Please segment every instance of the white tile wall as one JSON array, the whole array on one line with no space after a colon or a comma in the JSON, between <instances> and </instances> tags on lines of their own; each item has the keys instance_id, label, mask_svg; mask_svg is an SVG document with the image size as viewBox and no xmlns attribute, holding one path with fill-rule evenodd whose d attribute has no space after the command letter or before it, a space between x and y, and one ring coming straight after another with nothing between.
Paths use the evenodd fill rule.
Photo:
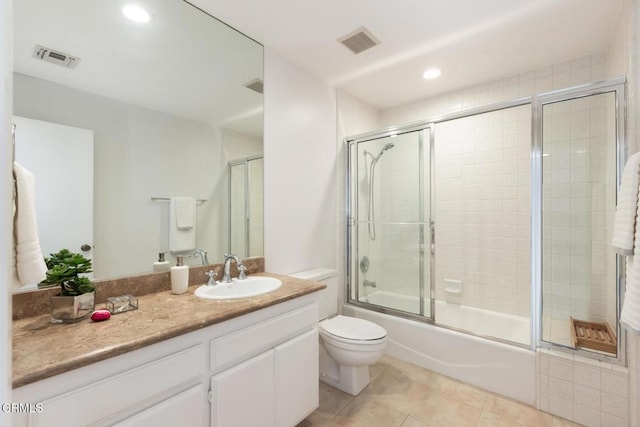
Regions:
<instances>
[{"instance_id":1,"label":"white tile wall","mask_svg":"<svg viewBox=\"0 0 640 427\"><path fill-rule=\"evenodd\" d=\"M590 427L629 426L629 371L625 368L585 358L543 349L539 349L537 353L538 387L538 407L543 410L562 417Z\"/></svg>"},{"instance_id":2,"label":"white tile wall","mask_svg":"<svg viewBox=\"0 0 640 427\"><path fill-rule=\"evenodd\" d=\"M614 94L605 94L571 101L546 105L543 112L544 129L543 164L543 298L545 316L561 320L568 320L570 316L578 319L600 322L607 322L615 328L616 323L615 306L616 301L615 284L616 274L615 256L608 247L615 204L615 114L607 110L608 105L613 111L615 98ZM562 337L555 337L560 330L556 327L548 338L552 341L567 344Z\"/></svg>"},{"instance_id":3,"label":"white tile wall","mask_svg":"<svg viewBox=\"0 0 640 427\"><path fill-rule=\"evenodd\" d=\"M435 186L437 235L436 298L495 311L529 317L530 295L530 160L531 106L522 106L436 124L435 131ZM462 280L463 294L446 293L444 289L444 279Z\"/></svg>"},{"instance_id":4,"label":"white tile wall","mask_svg":"<svg viewBox=\"0 0 640 427\"><path fill-rule=\"evenodd\" d=\"M527 316L530 308L530 239L530 116L530 111L526 106L515 109L443 123L436 126L436 194L438 254L436 269L436 297L492 310ZM390 126L435 117L452 112L587 82L603 78L605 70L605 55L593 55L465 90L456 92L382 112L382 126ZM584 272L581 268L587 267L588 253L570 255L568 242L558 241L552 247L560 255L564 253L568 258L556 261L557 293L547 295L548 299L554 298L556 310L564 317L572 309L570 271L575 271L577 276ZM566 234L581 238L580 229L572 230L569 225L587 221L579 214L571 217L565 197L573 193L584 198L579 203L585 204L586 186L568 185L555 190L560 212L554 217L547 217L566 227ZM554 173L558 180L570 182L584 180L588 177L587 160L576 161L577 170L572 177L570 171L558 168ZM442 282L444 278L463 280L464 291L462 296L444 294ZM574 291L582 304L587 304L589 296L585 290L577 287ZM576 125L562 130L567 133L587 130ZM569 158L558 158L558 165Z\"/></svg>"}]
</instances>

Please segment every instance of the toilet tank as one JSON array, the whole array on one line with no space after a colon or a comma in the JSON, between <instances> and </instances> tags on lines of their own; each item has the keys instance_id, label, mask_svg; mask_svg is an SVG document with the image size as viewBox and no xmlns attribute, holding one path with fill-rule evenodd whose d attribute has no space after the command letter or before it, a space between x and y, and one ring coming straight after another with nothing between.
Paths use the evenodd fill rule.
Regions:
<instances>
[{"instance_id":1,"label":"toilet tank","mask_svg":"<svg viewBox=\"0 0 640 427\"><path fill-rule=\"evenodd\" d=\"M336 315L338 311L338 285L337 270L326 268L316 268L309 270L303 271L292 274L290 276L302 279L321 282L327 286L326 289L315 293L314 294L318 303L319 309L320 320Z\"/></svg>"}]
</instances>

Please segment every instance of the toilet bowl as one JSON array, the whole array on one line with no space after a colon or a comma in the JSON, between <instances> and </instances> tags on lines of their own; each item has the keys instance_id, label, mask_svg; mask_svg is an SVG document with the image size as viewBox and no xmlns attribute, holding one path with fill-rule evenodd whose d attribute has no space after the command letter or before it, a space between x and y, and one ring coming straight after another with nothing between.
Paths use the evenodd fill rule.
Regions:
<instances>
[{"instance_id":1,"label":"toilet bowl","mask_svg":"<svg viewBox=\"0 0 640 427\"><path fill-rule=\"evenodd\" d=\"M382 356L386 347L387 338L385 329L370 321L339 315L319 323L319 331L321 348L320 361L320 380L352 395L356 395L370 383L369 365L377 362ZM324 356L322 350L327 353Z\"/></svg>"},{"instance_id":2,"label":"toilet bowl","mask_svg":"<svg viewBox=\"0 0 640 427\"><path fill-rule=\"evenodd\" d=\"M328 285L325 290L318 292L318 300L320 311L319 335L320 345L320 380L340 390L352 395L357 395L370 382L369 365L377 362L382 356L386 347L387 337L386 329L370 321L341 315L337 315L337 279L335 270L325 269L315 269L294 274L291 276L305 279L318 281Z\"/></svg>"}]
</instances>

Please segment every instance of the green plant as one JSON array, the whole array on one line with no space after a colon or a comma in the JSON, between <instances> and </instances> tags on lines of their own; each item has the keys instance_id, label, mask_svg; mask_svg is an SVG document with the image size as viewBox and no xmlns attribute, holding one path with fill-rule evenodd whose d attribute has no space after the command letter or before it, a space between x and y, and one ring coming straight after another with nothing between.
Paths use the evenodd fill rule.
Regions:
<instances>
[{"instance_id":1,"label":"green plant","mask_svg":"<svg viewBox=\"0 0 640 427\"><path fill-rule=\"evenodd\" d=\"M50 254L50 257L45 257L45 262L48 269L45 280L41 283L42 287L47 287L57 285L61 285L61 296L76 296L94 291L95 287L91 283L90 279L86 277L79 277L80 274L92 272L92 261L79 254L70 252L68 249L63 249L54 254Z\"/></svg>"}]
</instances>

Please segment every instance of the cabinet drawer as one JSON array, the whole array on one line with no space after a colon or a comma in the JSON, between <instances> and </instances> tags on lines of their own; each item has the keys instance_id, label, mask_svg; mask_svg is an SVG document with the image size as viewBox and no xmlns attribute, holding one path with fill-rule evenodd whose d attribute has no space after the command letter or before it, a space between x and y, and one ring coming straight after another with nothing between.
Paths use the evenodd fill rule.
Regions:
<instances>
[{"instance_id":1,"label":"cabinet drawer","mask_svg":"<svg viewBox=\"0 0 640 427\"><path fill-rule=\"evenodd\" d=\"M37 415L37 427L56 426L84 426L123 410L152 397L160 391L166 390L201 374L204 363L204 351L201 344L155 361L64 394L58 397L43 402L43 412Z\"/></svg>"},{"instance_id":2,"label":"cabinet drawer","mask_svg":"<svg viewBox=\"0 0 640 427\"><path fill-rule=\"evenodd\" d=\"M211 341L211 370L216 371L246 359L276 345L317 325L318 317L318 309L316 304L312 304L294 311L246 328L238 332Z\"/></svg>"}]
</instances>

